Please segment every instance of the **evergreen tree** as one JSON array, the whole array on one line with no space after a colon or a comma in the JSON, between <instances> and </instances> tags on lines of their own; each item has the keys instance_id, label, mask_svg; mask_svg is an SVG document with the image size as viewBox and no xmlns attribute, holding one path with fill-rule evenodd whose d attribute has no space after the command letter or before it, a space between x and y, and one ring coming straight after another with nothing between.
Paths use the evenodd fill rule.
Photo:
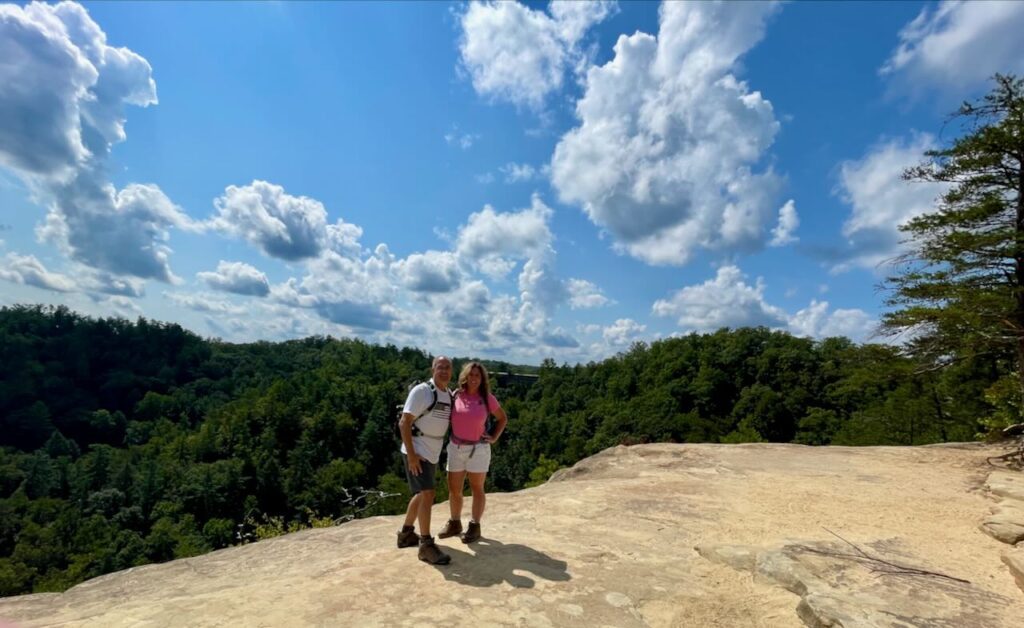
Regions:
<instances>
[{"instance_id":1,"label":"evergreen tree","mask_svg":"<svg viewBox=\"0 0 1024 628\"><path fill-rule=\"evenodd\" d=\"M886 281L893 292L887 302L896 309L883 317L884 330L893 335L909 332L911 353L937 369L971 357L986 356L1004 360L1017 378L1016 394L1024 400L1024 81L1013 76L995 75L995 88L977 103L964 103L954 116L965 125L966 133L944 148L926 152L927 161L903 173L906 180L949 184L948 191L938 199L936 211L918 216L900 228L908 235L910 251L896 260L896 273Z\"/></svg>"}]
</instances>

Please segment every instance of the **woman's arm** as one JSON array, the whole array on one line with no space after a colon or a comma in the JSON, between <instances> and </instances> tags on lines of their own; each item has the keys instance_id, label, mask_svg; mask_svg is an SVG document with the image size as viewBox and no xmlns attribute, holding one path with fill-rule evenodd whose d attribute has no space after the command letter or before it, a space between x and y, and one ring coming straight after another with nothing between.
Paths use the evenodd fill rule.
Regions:
<instances>
[{"instance_id":1,"label":"woman's arm","mask_svg":"<svg viewBox=\"0 0 1024 628\"><path fill-rule=\"evenodd\" d=\"M493 433L487 436L486 435L487 442L492 443L496 442L504 431L507 423L507 416L503 408L499 405L493 413L496 417L496 421Z\"/></svg>"}]
</instances>

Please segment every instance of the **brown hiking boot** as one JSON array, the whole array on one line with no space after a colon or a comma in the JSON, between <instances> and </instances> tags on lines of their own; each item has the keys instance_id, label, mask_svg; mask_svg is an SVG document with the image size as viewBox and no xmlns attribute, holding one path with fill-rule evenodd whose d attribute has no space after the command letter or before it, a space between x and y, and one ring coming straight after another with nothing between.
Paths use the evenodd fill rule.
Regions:
<instances>
[{"instance_id":1,"label":"brown hiking boot","mask_svg":"<svg viewBox=\"0 0 1024 628\"><path fill-rule=\"evenodd\" d=\"M461 520L457 519L449 519L445 526L437 536L442 539L443 539L459 535L463 530Z\"/></svg>"},{"instance_id":2,"label":"brown hiking boot","mask_svg":"<svg viewBox=\"0 0 1024 628\"><path fill-rule=\"evenodd\" d=\"M419 560L426 562L433 565L445 565L450 563L451 557L443 552L436 546L432 537L420 537L418 555Z\"/></svg>"},{"instance_id":3,"label":"brown hiking boot","mask_svg":"<svg viewBox=\"0 0 1024 628\"><path fill-rule=\"evenodd\" d=\"M397 534L397 548L405 548L417 546L419 542L419 537L415 532L413 526L404 526Z\"/></svg>"},{"instance_id":4,"label":"brown hiking boot","mask_svg":"<svg viewBox=\"0 0 1024 628\"><path fill-rule=\"evenodd\" d=\"M467 544L479 540L481 537L480 523L471 520L465 533L461 535L462 542Z\"/></svg>"}]
</instances>

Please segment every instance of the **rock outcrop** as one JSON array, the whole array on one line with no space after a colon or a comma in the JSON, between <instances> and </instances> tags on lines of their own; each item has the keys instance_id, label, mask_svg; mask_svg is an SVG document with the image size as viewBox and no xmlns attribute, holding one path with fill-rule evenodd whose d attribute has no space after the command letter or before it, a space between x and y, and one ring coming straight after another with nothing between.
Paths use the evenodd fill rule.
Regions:
<instances>
[{"instance_id":1,"label":"rock outcrop","mask_svg":"<svg viewBox=\"0 0 1024 628\"><path fill-rule=\"evenodd\" d=\"M986 517L981 525L983 531L1006 544L1014 545L1024 541L1024 473L1005 470L997 470L990 474L986 483L986 488L993 497L999 501L992 509L992 514Z\"/></svg>"},{"instance_id":2,"label":"rock outcrop","mask_svg":"<svg viewBox=\"0 0 1024 628\"><path fill-rule=\"evenodd\" d=\"M967 444L955 446L904 448L816 448L787 445L652 445L613 448L561 471L542 487L489 497L481 542L467 546L453 538L438 543L453 556L452 565L436 568L416 561L415 550L394 548L399 517L378 517L289 535L192 558L136 568L91 580L60 594L42 594L0 599L0 621L20 626L414 626L444 625L615 626L870 626L1017 627L1024 616L1024 594L1015 581L1024 581L1024 546L1010 548L978 528L1007 485L1018 486L1018 475L991 477L986 458L1003 452L993 445ZM447 518L447 503L434 508L435 528Z\"/></svg>"}]
</instances>

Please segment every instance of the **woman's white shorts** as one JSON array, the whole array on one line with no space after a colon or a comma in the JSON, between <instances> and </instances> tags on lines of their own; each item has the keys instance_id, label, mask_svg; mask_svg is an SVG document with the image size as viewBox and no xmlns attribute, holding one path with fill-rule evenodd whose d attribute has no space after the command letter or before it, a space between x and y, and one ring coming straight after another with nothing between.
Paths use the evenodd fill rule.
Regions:
<instances>
[{"instance_id":1,"label":"woman's white shorts","mask_svg":"<svg viewBox=\"0 0 1024 628\"><path fill-rule=\"evenodd\" d=\"M447 449L447 472L456 472L484 473L488 472L491 456L491 445L487 443L472 445L459 445L449 442Z\"/></svg>"}]
</instances>

